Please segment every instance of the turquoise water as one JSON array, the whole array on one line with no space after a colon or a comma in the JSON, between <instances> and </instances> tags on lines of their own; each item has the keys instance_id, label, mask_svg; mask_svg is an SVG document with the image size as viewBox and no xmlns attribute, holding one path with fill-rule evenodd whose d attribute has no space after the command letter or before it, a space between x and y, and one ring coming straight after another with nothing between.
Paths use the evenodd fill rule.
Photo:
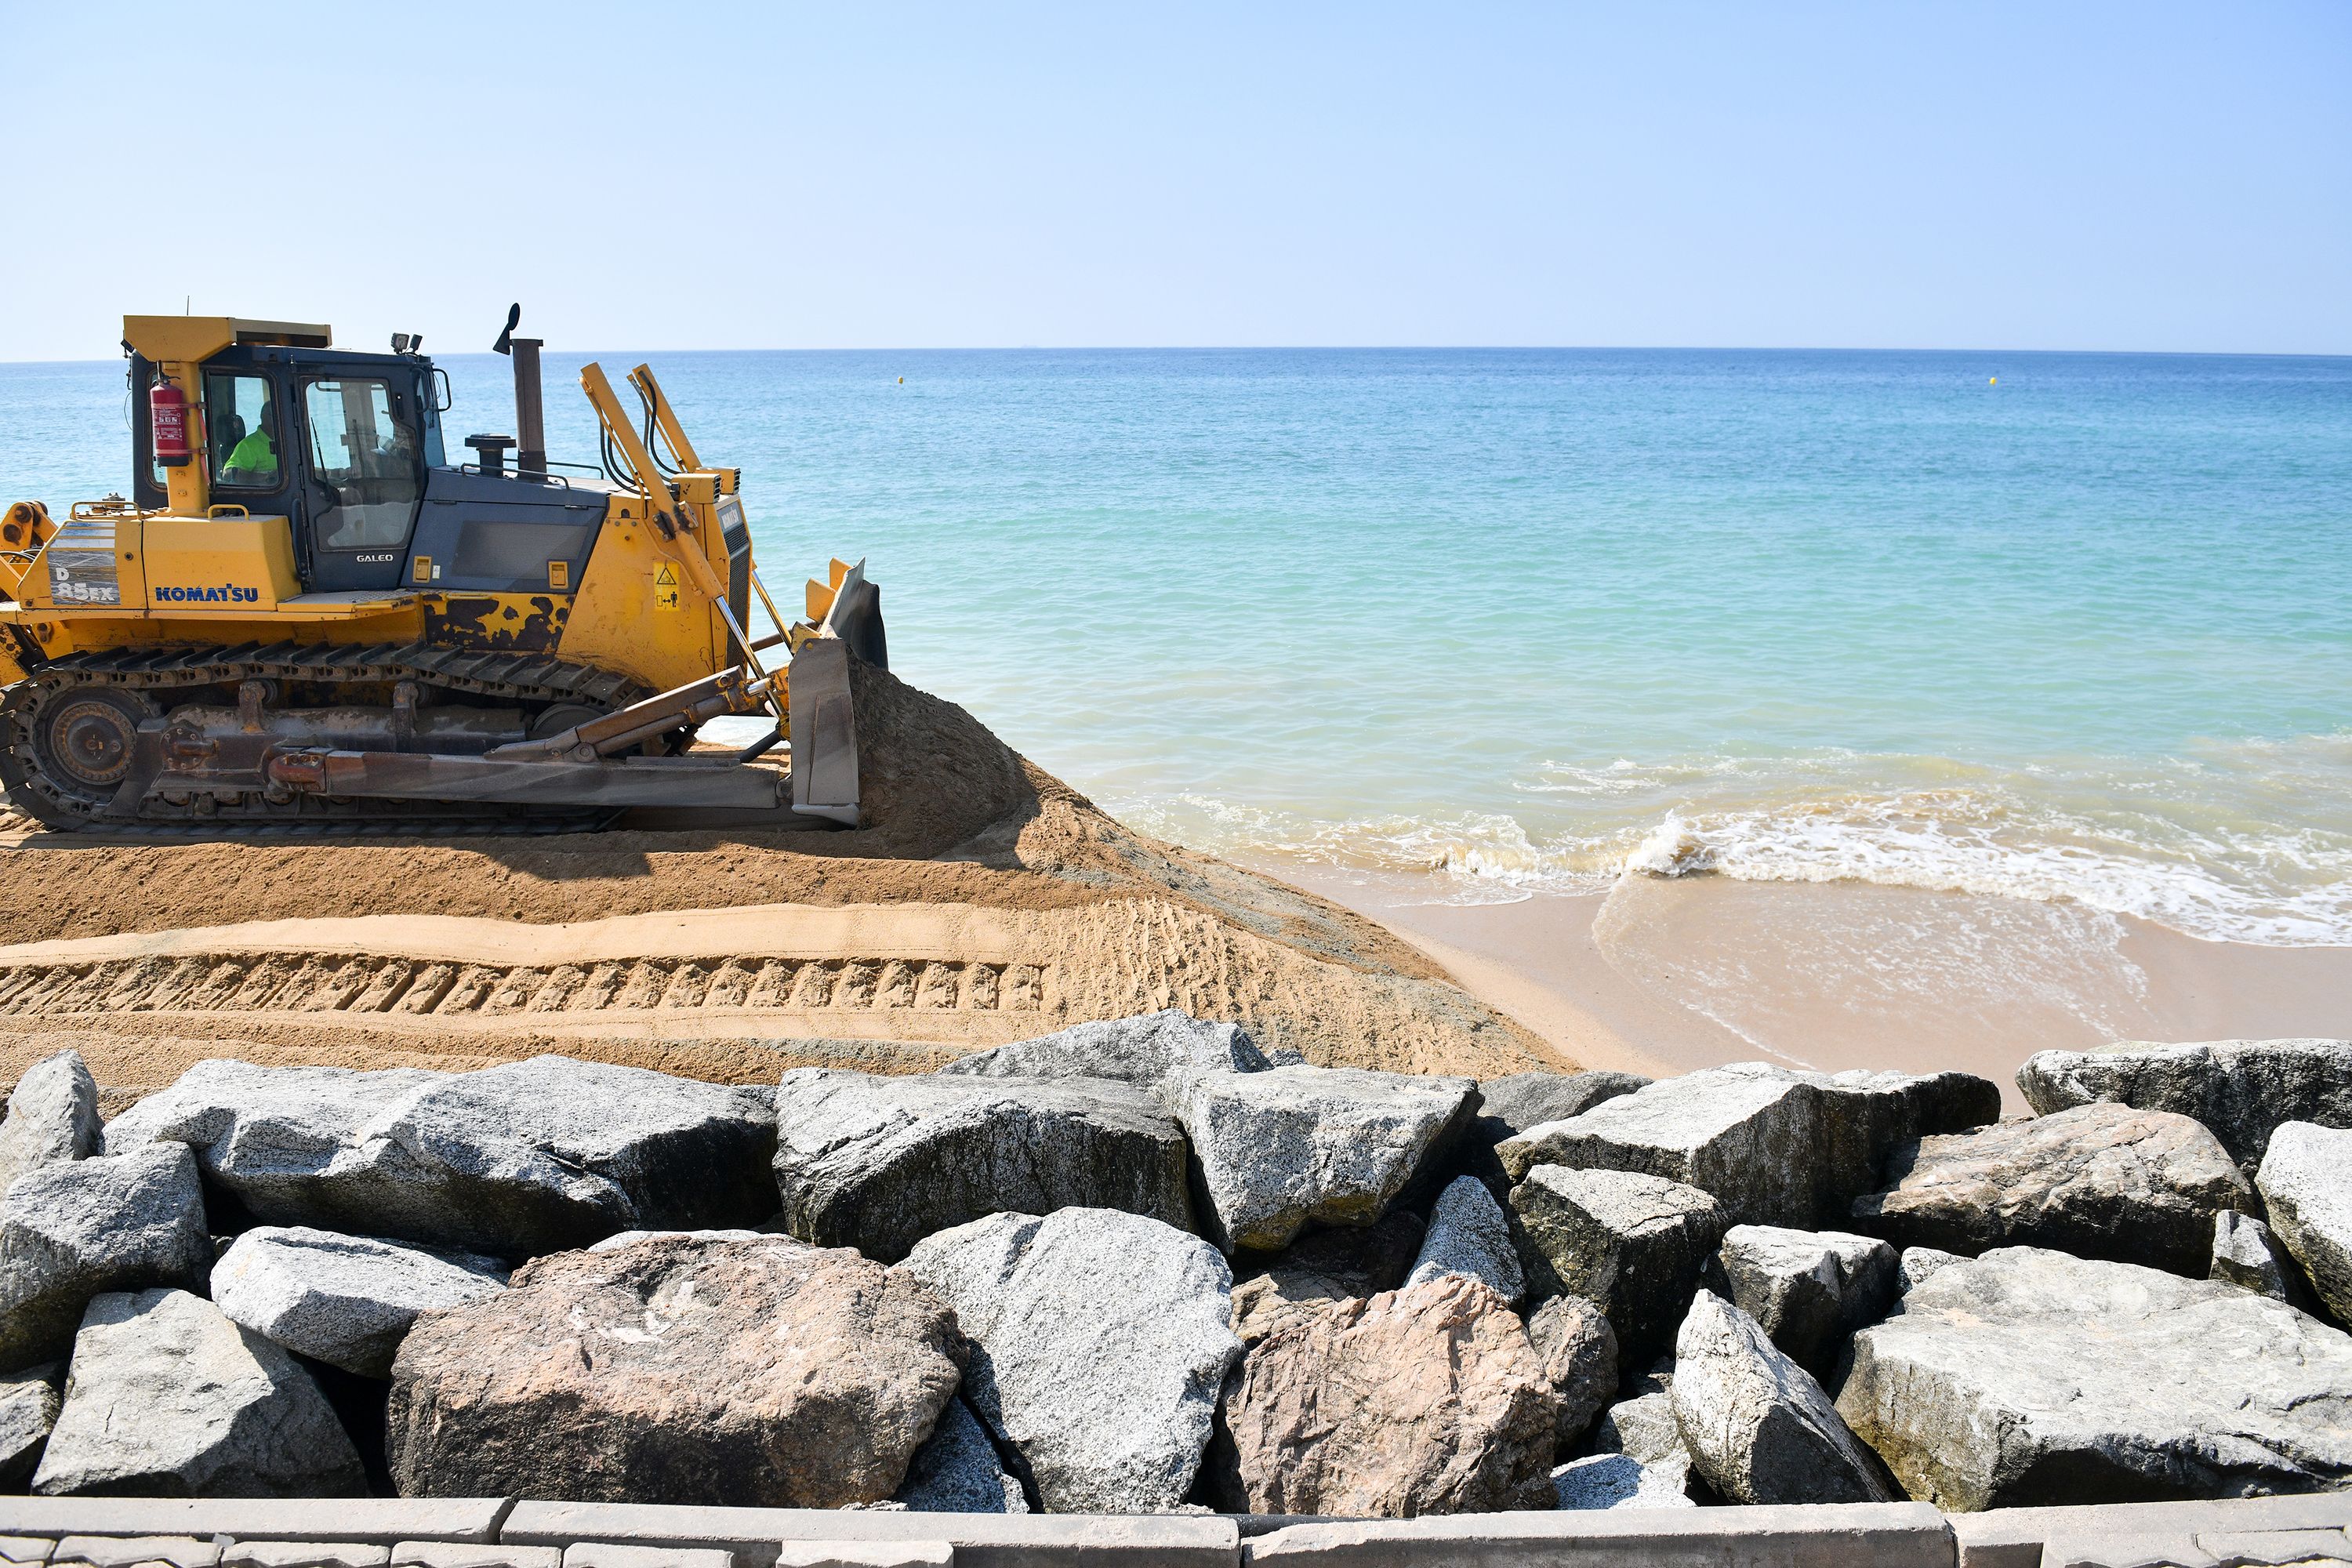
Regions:
<instances>
[{"instance_id":1,"label":"turquoise water","mask_svg":"<svg viewBox=\"0 0 2352 1568\"><path fill-rule=\"evenodd\" d=\"M1140 826L1202 847L1446 871L1458 897L1600 885L1626 869L1869 880L2075 900L2218 939L2352 943L2352 360L2030 354L1759 352L1133 351L652 355L706 460L739 464L772 586L839 554L870 558L901 674L968 706L1024 751ZM0 365L0 489L62 501L118 487L126 450L118 367ZM511 426L504 361L454 357L452 433ZM550 356L551 447L583 459L593 450L569 361Z\"/></svg>"}]
</instances>

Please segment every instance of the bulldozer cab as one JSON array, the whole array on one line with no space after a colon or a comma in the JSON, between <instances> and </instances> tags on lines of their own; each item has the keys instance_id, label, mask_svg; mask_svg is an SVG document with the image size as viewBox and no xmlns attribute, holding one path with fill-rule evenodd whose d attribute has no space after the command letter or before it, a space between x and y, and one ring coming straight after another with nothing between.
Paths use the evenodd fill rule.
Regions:
<instances>
[{"instance_id":1,"label":"bulldozer cab","mask_svg":"<svg viewBox=\"0 0 2352 1568\"><path fill-rule=\"evenodd\" d=\"M213 504L257 516L282 515L289 520L296 571L308 592L391 590L400 585L431 470L445 463L432 364L420 356L359 353L292 347L236 345L205 360L201 379L202 449L191 457L205 465ZM140 506L160 510L167 505L166 482L144 421L134 420L134 482ZM130 371L134 387L149 384L152 367L135 355Z\"/></svg>"}]
</instances>

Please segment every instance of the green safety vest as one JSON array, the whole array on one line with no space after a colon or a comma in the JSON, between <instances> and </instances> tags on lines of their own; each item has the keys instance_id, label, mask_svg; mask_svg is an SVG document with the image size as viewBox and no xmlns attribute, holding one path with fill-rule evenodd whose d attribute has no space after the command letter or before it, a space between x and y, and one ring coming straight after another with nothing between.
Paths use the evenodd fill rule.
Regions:
<instances>
[{"instance_id":1,"label":"green safety vest","mask_svg":"<svg viewBox=\"0 0 2352 1568\"><path fill-rule=\"evenodd\" d=\"M244 437L233 450L224 467L224 474L243 473L263 478L274 478L278 470L278 460L273 446L266 432L257 429Z\"/></svg>"}]
</instances>

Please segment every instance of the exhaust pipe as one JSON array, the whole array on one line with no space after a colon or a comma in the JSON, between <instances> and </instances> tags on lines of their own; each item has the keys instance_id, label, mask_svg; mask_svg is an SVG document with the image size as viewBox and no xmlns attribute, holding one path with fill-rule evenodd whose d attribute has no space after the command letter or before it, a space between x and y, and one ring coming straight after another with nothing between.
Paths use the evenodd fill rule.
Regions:
<instances>
[{"instance_id":1,"label":"exhaust pipe","mask_svg":"<svg viewBox=\"0 0 2352 1568\"><path fill-rule=\"evenodd\" d=\"M521 314L518 301L510 305L505 326L492 347L493 353L512 357L518 437L516 456L518 474L544 478L547 473L540 355L543 340L514 337L513 333Z\"/></svg>"},{"instance_id":2,"label":"exhaust pipe","mask_svg":"<svg viewBox=\"0 0 2352 1568\"><path fill-rule=\"evenodd\" d=\"M543 478L547 471L540 353L543 340L525 338L509 339L512 353L518 440L516 463L518 473Z\"/></svg>"}]
</instances>

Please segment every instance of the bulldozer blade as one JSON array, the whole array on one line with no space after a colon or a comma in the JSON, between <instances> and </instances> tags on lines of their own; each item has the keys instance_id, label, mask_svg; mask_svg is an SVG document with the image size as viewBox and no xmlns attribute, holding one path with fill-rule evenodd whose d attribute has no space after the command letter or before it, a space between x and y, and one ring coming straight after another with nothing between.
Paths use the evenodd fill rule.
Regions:
<instances>
[{"instance_id":1,"label":"bulldozer blade","mask_svg":"<svg viewBox=\"0 0 2352 1568\"><path fill-rule=\"evenodd\" d=\"M821 635L840 639L856 656L877 668L888 669L886 635L880 606L880 587L866 579L863 559L845 573L819 629Z\"/></svg>"},{"instance_id":2,"label":"bulldozer blade","mask_svg":"<svg viewBox=\"0 0 2352 1568\"><path fill-rule=\"evenodd\" d=\"M850 644L834 637L805 640L792 659L788 676L792 802L793 812L856 826L859 820L859 772L853 699L849 682Z\"/></svg>"}]
</instances>

